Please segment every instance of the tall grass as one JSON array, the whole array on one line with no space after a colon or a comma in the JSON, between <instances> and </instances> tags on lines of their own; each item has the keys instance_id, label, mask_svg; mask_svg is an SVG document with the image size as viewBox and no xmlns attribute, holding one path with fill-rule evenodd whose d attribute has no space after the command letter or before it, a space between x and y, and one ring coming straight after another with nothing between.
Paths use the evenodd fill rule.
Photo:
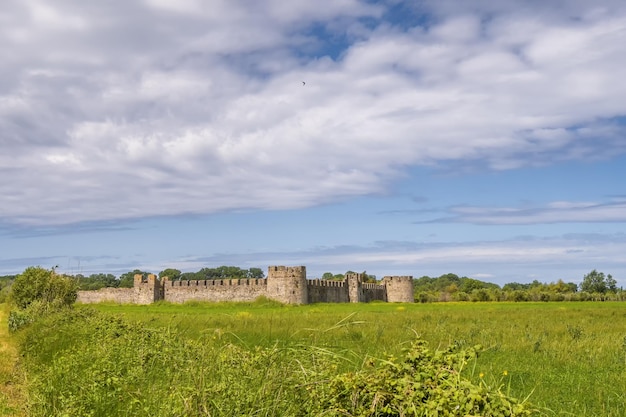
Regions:
<instances>
[{"instance_id":1,"label":"tall grass","mask_svg":"<svg viewBox=\"0 0 626 417\"><path fill-rule=\"evenodd\" d=\"M98 309L122 314L129 319L141 321L154 328L175 328L191 339L214 338L250 349L256 346L275 346L286 347L304 344L329 348L336 352L351 352L357 355L379 357L385 352L396 352L417 334L431 346L443 348L453 343L467 347L479 344L485 348L474 365L465 371L474 382L504 388L517 398L530 396L530 400L549 415L618 417L626 415L626 310L622 303L523 303L369 304L324 304L301 306L285 306L265 301L258 303L224 304L191 304L177 305L164 303L148 306L100 305Z\"/></svg>"},{"instance_id":2,"label":"tall grass","mask_svg":"<svg viewBox=\"0 0 626 417\"><path fill-rule=\"evenodd\" d=\"M459 374L475 350L455 347L444 351L430 351L421 340L406 346L401 357L388 356L380 360L351 351L294 342L261 346L247 345L233 334L226 337L212 333L198 333L195 338L184 336L170 326L148 328L146 324L133 322L118 315L99 313L92 309L76 309L57 312L34 322L20 333L24 366L29 374L29 415L34 416L255 416L397 416L404 415L428 417L442 415L531 416L532 412L528 405L482 383L473 384ZM326 330L331 333L354 323L348 317ZM247 309L234 314L237 319L249 319L252 315Z\"/></svg>"},{"instance_id":3,"label":"tall grass","mask_svg":"<svg viewBox=\"0 0 626 417\"><path fill-rule=\"evenodd\" d=\"M14 339L10 337L8 329L8 322L9 308L7 304L0 303L0 416L13 416L17 417L23 415L21 406L23 399L21 390L22 376L16 366L18 354Z\"/></svg>"}]
</instances>

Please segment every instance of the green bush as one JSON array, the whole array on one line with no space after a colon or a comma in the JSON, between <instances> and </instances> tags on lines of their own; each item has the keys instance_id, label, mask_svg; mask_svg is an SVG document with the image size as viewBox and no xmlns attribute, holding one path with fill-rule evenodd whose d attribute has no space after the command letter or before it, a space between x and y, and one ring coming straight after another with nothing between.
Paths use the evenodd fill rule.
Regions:
<instances>
[{"instance_id":1,"label":"green bush","mask_svg":"<svg viewBox=\"0 0 626 417\"><path fill-rule=\"evenodd\" d=\"M532 416L535 412L529 406L483 384L477 385L462 377L461 372L470 359L475 359L478 347L462 350L454 346L442 351L429 351L424 341L417 340L406 349L403 358L390 357L385 360L369 362L366 368L358 372L341 374L331 378L325 387L315 389L314 393L317 397L313 402L317 407L314 414L330 416L390 417L394 416L413 417L458 416Z\"/></svg>"},{"instance_id":2,"label":"green bush","mask_svg":"<svg viewBox=\"0 0 626 417\"><path fill-rule=\"evenodd\" d=\"M77 285L73 280L62 275L56 274L54 270L49 270L39 267L28 267L25 271L17 276L11 288L10 299L19 309L24 309L37 300L50 305L59 307L73 304L77 298Z\"/></svg>"},{"instance_id":3,"label":"green bush","mask_svg":"<svg viewBox=\"0 0 626 417\"><path fill-rule=\"evenodd\" d=\"M0 286L0 304L8 301L11 289L11 285L7 285L3 286Z\"/></svg>"},{"instance_id":4,"label":"green bush","mask_svg":"<svg viewBox=\"0 0 626 417\"><path fill-rule=\"evenodd\" d=\"M9 312L8 321L9 331L14 332L32 323L39 318L44 317L52 311L58 309L58 308L49 303L47 303L41 300L35 300L25 308L21 309L13 309Z\"/></svg>"}]
</instances>

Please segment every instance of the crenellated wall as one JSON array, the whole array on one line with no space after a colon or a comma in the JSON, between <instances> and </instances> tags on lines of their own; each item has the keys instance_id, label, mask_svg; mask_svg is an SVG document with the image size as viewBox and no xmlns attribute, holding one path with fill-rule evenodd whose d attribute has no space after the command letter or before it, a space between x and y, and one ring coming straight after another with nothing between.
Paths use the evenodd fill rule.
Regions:
<instances>
[{"instance_id":1,"label":"crenellated wall","mask_svg":"<svg viewBox=\"0 0 626 417\"><path fill-rule=\"evenodd\" d=\"M182 303L188 301L252 301L261 296L267 295L267 279L241 279L219 280L177 281L171 281L166 278L163 280L164 300L176 303Z\"/></svg>"},{"instance_id":2,"label":"crenellated wall","mask_svg":"<svg viewBox=\"0 0 626 417\"><path fill-rule=\"evenodd\" d=\"M414 302L413 291L413 280L411 276L386 276L380 284L363 282L365 274L348 273L343 281L315 280L306 280L306 266L269 266L267 279L242 279L171 281L166 277L161 280L152 273L146 276L134 275L134 288L105 288L95 291L79 291L77 301L83 303L95 303L107 301L120 303L149 304L159 300L163 300L175 303L182 303L188 301L252 301L262 296L287 304L366 302L378 300L392 302Z\"/></svg>"},{"instance_id":3,"label":"crenellated wall","mask_svg":"<svg viewBox=\"0 0 626 417\"><path fill-rule=\"evenodd\" d=\"M163 298L161 282L155 275L150 274L145 277L140 274L134 275L134 284L133 288L104 288L93 291L78 291L77 302L88 304L89 303L112 302L126 304L150 304Z\"/></svg>"},{"instance_id":4,"label":"crenellated wall","mask_svg":"<svg viewBox=\"0 0 626 417\"><path fill-rule=\"evenodd\" d=\"M315 279L313 280L307 280L308 299L308 303L344 303L349 302L349 295L345 281L338 281Z\"/></svg>"}]
</instances>

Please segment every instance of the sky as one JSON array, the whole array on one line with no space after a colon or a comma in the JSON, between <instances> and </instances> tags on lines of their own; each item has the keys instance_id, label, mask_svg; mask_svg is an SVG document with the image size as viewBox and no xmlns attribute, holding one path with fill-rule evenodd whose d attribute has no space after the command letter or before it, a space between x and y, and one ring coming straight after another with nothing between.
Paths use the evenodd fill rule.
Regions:
<instances>
[{"instance_id":1,"label":"sky","mask_svg":"<svg viewBox=\"0 0 626 417\"><path fill-rule=\"evenodd\" d=\"M0 20L0 275L16 274L33 265L72 274L123 273L136 269L157 273L168 267L186 272L223 265L266 268L271 265L306 265L309 278L350 270L377 275L438 276L450 272L502 285L509 282L579 282L594 269L611 275L626 288L626 4L623 0L377 1L355 0L110 0L105 2L3 0Z\"/></svg>"}]
</instances>

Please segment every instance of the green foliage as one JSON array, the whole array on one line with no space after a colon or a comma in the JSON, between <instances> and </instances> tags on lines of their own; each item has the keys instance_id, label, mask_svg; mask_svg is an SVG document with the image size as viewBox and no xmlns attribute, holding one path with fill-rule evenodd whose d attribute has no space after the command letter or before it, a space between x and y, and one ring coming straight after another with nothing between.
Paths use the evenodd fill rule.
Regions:
<instances>
[{"instance_id":1,"label":"green foliage","mask_svg":"<svg viewBox=\"0 0 626 417\"><path fill-rule=\"evenodd\" d=\"M78 283L80 290L95 290L107 287L119 287L120 281L112 274L96 273L98 274L92 274L88 277L85 277L81 274L79 274L74 277Z\"/></svg>"},{"instance_id":2,"label":"green foliage","mask_svg":"<svg viewBox=\"0 0 626 417\"><path fill-rule=\"evenodd\" d=\"M8 327L11 332L14 332L59 309L59 306L40 300L35 300L25 308L21 309L13 309L9 312L8 321Z\"/></svg>"},{"instance_id":3,"label":"green foliage","mask_svg":"<svg viewBox=\"0 0 626 417\"><path fill-rule=\"evenodd\" d=\"M144 275L144 276L148 274L147 272L142 271L138 269L136 269L120 275L119 280L119 287L122 288L132 288L134 285L134 276L137 274Z\"/></svg>"},{"instance_id":4,"label":"green foliage","mask_svg":"<svg viewBox=\"0 0 626 417\"><path fill-rule=\"evenodd\" d=\"M171 281L175 281L180 280L182 274L180 270L171 268L168 268L158 273L159 278L168 277Z\"/></svg>"},{"instance_id":5,"label":"green foliage","mask_svg":"<svg viewBox=\"0 0 626 417\"><path fill-rule=\"evenodd\" d=\"M265 275L262 269L260 268L254 268L254 267L249 269L247 277L253 279L261 279L265 277Z\"/></svg>"},{"instance_id":6,"label":"green foliage","mask_svg":"<svg viewBox=\"0 0 626 417\"><path fill-rule=\"evenodd\" d=\"M604 272L599 272L594 269L589 273L585 275L582 282L580 286L582 291L590 293L595 293L604 294L608 292L615 293L617 292L616 280L609 274L606 278Z\"/></svg>"},{"instance_id":7,"label":"green foliage","mask_svg":"<svg viewBox=\"0 0 626 417\"><path fill-rule=\"evenodd\" d=\"M326 272L322 274L322 280L342 281L346 280L345 279L346 275L356 273L350 270L344 274L340 273L334 274L331 272ZM375 283L377 282L376 275L368 274L365 270L361 273L363 276L363 282Z\"/></svg>"},{"instance_id":8,"label":"green foliage","mask_svg":"<svg viewBox=\"0 0 626 417\"><path fill-rule=\"evenodd\" d=\"M473 384L462 376L463 368L475 355L475 349L452 348L432 353L420 339L406 349L400 360L391 355L384 360L373 360L328 348L305 344L283 347L277 344L248 347L232 343L216 331L196 339L185 337L173 329L159 330L90 309L73 309L46 316L22 333L21 351L24 365L29 374L29 392L28 407L31 416L126 416L130 415L161 416L306 416L310 415L339 416L424 416L447 415L515 416L530 415L529 407L484 384ZM344 371L360 363L365 365L354 371Z\"/></svg>"},{"instance_id":9,"label":"green foliage","mask_svg":"<svg viewBox=\"0 0 626 417\"><path fill-rule=\"evenodd\" d=\"M581 290L586 292L593 293L605 293L607 290L606 284L605 277L604 273L599 272L594 269L589 273L585 275L581 284Z\"/></svg>"},{"instance_id":10,"label":"green foliage","mask_svg":"<svg viewBox=\"0 0 626 417\"><path fill-rule=\"evenodd\" d=\"M50 316L29 329L23 338L22 349L26 366L31 376L29 409L32 416L170 416L208 416L262 415L270 416L307 415L302 366L309 366L311 362L309 352L304 350L290 351L274 347L246 349L213 337L203 340L186 339L174 331L156 331L109 315L96 313L92 310L73 310L60 315Z\"/></svg>"},{"instance_id":11,"label":"green foliage","mask_svg":"<svg viewBox=\"0 0 626 417\"><path fill-rule=\"evenodd\" d=\"M379 361L368 360L365 368L357 372L345 373L332 377L326 387L313 390L315 397L313 403L318 406L317 413L332 416L379 416L383 417L402 416L410 417L461 416L475 415L486 416L531 416L534 412L528 405L506 395L499 390L493 390L484 384L476 385L462 376L462 371L470 360L475 359L479 346L462 350L456 345L444 350L430 351L423 340L417 340L404 350L402 359L391 356Z\"/></svg>"},{"instance_id":12,"label":"green foliage","mask_svg":"<svg viewBox=\"0 0 626 417\"><path fill-rule=\"evenodd\" d=\"M221 266L216 268L202 268L196 273L197 279L201 280L224 279L243 278L247 278L248 274L248 270L243 269L239 267L233 266Z\"/></svg>"},{"instance_id":13,"label":"green foliage","mask_svg":"<svg viewBox=\"0 0 626 417\"><path fill-rule=\"evenodd\" d=\"M10 288L15 278L15 276L0 276L0 303L4 303L8 301L9 300Z\"/></svg>"},{"instance_id":14,"label":"green foliage","mask_svg":"<svg viewBox=\"0 0 626 417\"><path fill-rule=\"evenodd\" d=\"M173 280L207 280L230 279L260 279L265 277L264 273L262 269L258 268L243 269L236 266L221 266L214 268L205 267L196 272L190 272L180 273L180 271L169 269L165 271L178 271L178 278L173 279L169 274L159 274L160 276L167 275Z\"/></svg>"},{"instance_id":15,"label":"green foliage","mask_svg":"<svg viewBox=\"0 0 626 417\"><path fill-rule=\"evenodd\" d=\"M77 287L75 282L71 279L62 275L56 274L54 270L49 270L39 267L29 267L22 273L17 276L11 288L11 293L10 297L13 303L20 309L25 309L32 303L36 301L40 301L45 304L50 304L56 306L67 306L73 304L77 297Z\"/></svg>"},{"instance_id":16,"label":"green foliage","mask_svg":"<svg viewBox=\"0 0 626 417\"><path fill-rule=\"evenodd\" d=\"M424 303L454 301L513 301L517 302L526 301L616 301L626 300L626 292L617 287L617 282L610 274L606 276L602 273L595 270L585 276L579 293L577 283L567 282L560 279L555 282L545 283L535 280L530 283L519 283L515 282L507 283L501 288L497 285L466 277L460 277L451 273L443 275L437 278L423 276L414 280L414 295L416 302Z\"/></svg>"}]
</instances>

